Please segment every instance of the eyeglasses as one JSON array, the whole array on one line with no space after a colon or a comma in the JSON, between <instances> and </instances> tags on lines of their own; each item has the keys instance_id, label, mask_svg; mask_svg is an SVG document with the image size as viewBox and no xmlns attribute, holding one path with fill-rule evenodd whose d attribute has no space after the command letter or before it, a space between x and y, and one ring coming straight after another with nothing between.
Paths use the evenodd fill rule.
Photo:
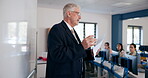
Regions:
<instances>
[{"instance_id":1,"label":"eyeglasses","mask_svg":"<svg viewBox=\"0 0 148 78\"><path fill-rule=\"evenodd\" d=\"M80 12L74 11L70 11L73 12L80 16L82 14Z\"/></svg>"}]
</instances>

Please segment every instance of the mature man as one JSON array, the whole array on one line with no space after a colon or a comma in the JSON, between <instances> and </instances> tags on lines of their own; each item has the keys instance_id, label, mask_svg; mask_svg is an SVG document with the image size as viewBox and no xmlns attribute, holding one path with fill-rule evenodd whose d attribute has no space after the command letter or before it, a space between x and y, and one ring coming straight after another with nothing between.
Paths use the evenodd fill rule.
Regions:
<instances>
[{"instance_id":1,"label":"mature man","mask_svg":"<svg viewBox=\"0 0 148 78\"><path fill-rule=\"evenodd\" d=\"M70 4L65 5L63 9L63 14L64 18L62 22L53 26L48 36L48 56L47 63L46 74L46 78L82 78L83 65L83 61L82 59L87 56L86 55L85 49L86 49L94 45L96 40L97 39L93 38L93 35L89 36L86 38L81 42L76 32L73 27L77 25L78 25L79 21L81 18L80 13L80 9L78 5L72 3L68 3Z\"/></svg>"}]
</instances>

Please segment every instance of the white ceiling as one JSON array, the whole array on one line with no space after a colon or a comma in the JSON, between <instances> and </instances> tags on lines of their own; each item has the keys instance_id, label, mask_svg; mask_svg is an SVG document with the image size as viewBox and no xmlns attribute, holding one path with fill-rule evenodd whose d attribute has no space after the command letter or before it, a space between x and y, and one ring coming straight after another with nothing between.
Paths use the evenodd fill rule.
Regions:
<instances>
[{"instance_id":1,"label":"white ceiling","mask_svg":"<svg viewBox=\"0 0 148 78\"><path fill-rule=\"evenodd\" d=\"M99 13L106 14L118 14L130 12L141 10L148 9L148 0L38 0L38 7L46 7L50 8L61 9L63 8L65 4L70 3L74 3L78 4L81 8L82 11L87 12Z\"/></svg>"}]
</instances>

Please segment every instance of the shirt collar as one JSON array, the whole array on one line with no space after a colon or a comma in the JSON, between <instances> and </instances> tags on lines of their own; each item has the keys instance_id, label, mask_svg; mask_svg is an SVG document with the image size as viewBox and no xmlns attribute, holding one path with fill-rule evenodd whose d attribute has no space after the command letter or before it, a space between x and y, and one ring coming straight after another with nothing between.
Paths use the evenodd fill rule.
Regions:
<instances>
[{"instance_id":1,"label":"shirt collar","mask_svg":"<svg viewBox=\"0 0 148 78\"><path fill-rule=\"evenodd\" d=\"M70 30L74 29L72 28L74 27L72 27L65 21L64 21Z\"/></svg>"}]
</instances>

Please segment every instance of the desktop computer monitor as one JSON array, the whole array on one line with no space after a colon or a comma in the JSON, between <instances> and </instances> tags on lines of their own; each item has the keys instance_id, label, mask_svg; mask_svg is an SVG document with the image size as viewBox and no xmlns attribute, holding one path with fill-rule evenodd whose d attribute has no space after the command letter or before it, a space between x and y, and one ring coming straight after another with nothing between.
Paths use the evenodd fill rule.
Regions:
<instances>
[{"instance_id":1,"label":"desktop computer monitor","mask_svg":"<svg viewBox=\"0 0 148 78\"><path fill-rule=\"evenodd\" d=\"M105 49L99 52L99 57L102 57L104 60L109 61L110 54L108 50Z\"/></svg>"},{"instance_id":2,"label":"desktop computer monitor","mask_svg":"<svg viewBox=\"0 0 148 78\"><path fill-rule=\"evenodd\" d=\"M148 45L140 45L139 50L142 51L147 51L148 53Z\"/></svg>"},{"instance_id":3,"label":"desktop computer monitor","mask_svg":"<svg viewBox=\"0 0 148 78\"><path fill-rule=\"evenodd\" d=\"M126 53L125 57L121 57L121 66L124 67L128 68L129 71L136 75L138 75L138 64L137 59L138 61L137 56L127 55Z\"/></svg>"},{"instance_id":4,"label":"desktop computer monitor","mask_svg":"<svg viewBox=\"0 0 148 78\"><path fill-rule=\"evenodd\" d=\"M145 45L140 45L139 50L143 52L139 54L141 55L139 56L144 57L148 57L148 52L147 54L148 50L148 44L147 46ZM146 52L145 53L145 51L146 51Z\"/></svg>"},{"instance_id":5,"label":"desktop computer monitor","mask_svg":"<svg viewBox=\"0 0 148 78\"><path fill-rule=\"evenodd\" d=\"M119 65L120 60L119 56L119 52L113 51L112 50L111 58L111 62L116 65Z\"/></svg>"}]
</instances>

